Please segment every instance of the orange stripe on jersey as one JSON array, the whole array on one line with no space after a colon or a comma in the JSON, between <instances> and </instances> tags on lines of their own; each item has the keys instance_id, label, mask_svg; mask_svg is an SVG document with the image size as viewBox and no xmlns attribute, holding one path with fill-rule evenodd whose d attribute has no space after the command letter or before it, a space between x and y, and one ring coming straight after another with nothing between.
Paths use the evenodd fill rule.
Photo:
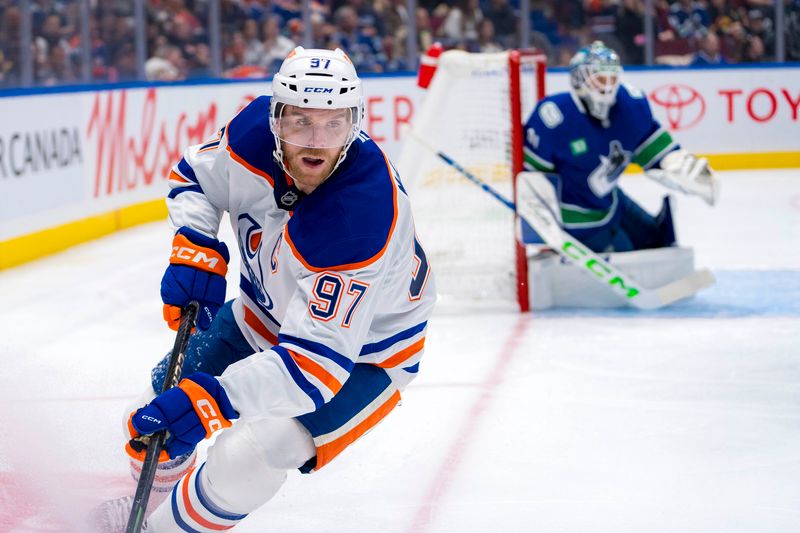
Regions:
<instances>
[{"instance_id":1,"label":"orange stripe on jersey","mask_svg":"<svg viewBox=\"0 0 800 533\"><path fill-rule=\"evenodd\" d=\"M173 244L172 253L170 257L170 264L178 264L187 265L205 271L214 273L224 277L227 272L227 264L224 258L219 253L212 249L199 246L193 243L184 234L176 234L173 240Z\"/></svg>"},{"instance_id":2,"label":"orange stripe on jersey","mask_svg":"<svg viewBox=\"0 0 800 533\"><path fill-rule=\"evenodd\" d=\"M284 235L292 253L299 262L308 270L314 272L357 270L365 267L373 263L382 257L389 245L397 223L399 208L397 198L397 188L391 166L384 152L382 152L387 168L388 176L391 181L393 198L393 204L394 210L392 222L384 245L380 251L368 259L360 262L350 263L341 265L324 267L316 267L308 263L302 256L292 240L288 230L288 225Z\"/></svg>"},{"instance_id":3,"label":"orange stripe on jersey","mask_svg":"<svg viewBox=\"0 0 800 533\"><path fill-rule=\"evenodd\" d=\"M210 395L206 389L200 385L189 379L182 379L178 386L189 398L193 407L206 431L206 438L209 438L215 431L229 427L233 424L222 415L218 404L214 397Z\"/></svg>"},{"instance_id":4,"label":"orange stripe on jersey","mask_svg":"<svg viewBox=\"0 0 800 533\"><path fill-rule=\"evenodd\" d=\"M251 309L244 305L244 317L245 323L253 329L257 333L273 345L278 345L278 340L277 336L270 332L264 324L260 320Z\"/></svg>"},{"instance_id":5,"label":"orange stripe on jersey","mask_svg":"<svg viewBox=\"0 0 800 533\"><path fill-rule=\"evenodd\" d=\"M398 366L415 355L423 349L425 341L425 336L413 344L398 352L382 362L375 365L384 368L392 368Z\"/></svg>"},{"instance_id":6,"label":"orange stripe on jersey","mask_svg":"<svg viewBox=\"0 0 800 533\"><path fill-rule=\"evenodd\" d=\"M186 509L187 513L195 522L203 527L216 531L224 531L232 528L236 524L226 525L221 525L210 522L203 517L194 509L189 496L189 487L188 487L194 468L184 477L182 483L182 497L185 510Z\"/></svg>"},{"instance_id":7,"label":"orange stripe on jersey","mask_svg":"<svg viewBox=\"0 0 800 533\"><path fill-rule=\"evenodd\" d=\"M400 401L400 392L396 390L388 400L378 408L364 420L342 436L317 448L317 463L314 470L318 470L327 464L347 447L384 419Z\"/></svg>"},{"instance_id":8,"label":"orange stripe on jersey","mask_svg":"<svg viewBox=\"0 0 800 533\"><path fill-rule=\"evenodd\" d=\"M251 172L263 178L274 188L274 181L272 177L266 172L255 167L246 161L240 156L234 152L230 145L227 145L226 148L234 160L241 165Z\"/></svg>"},{"instance_id":9,"label":"orange stripe on jersey","mask_svg":"<svg viewBox=\"0 0 800 533\"><path fill-rule=\"evenodd\" d=\"M169 179L175 181L177 181L183 183L195 183L190 180L182 176L173 170L171 170L169 175Z\"/></svg>"},{"instance_id":10,"label":"orange stripe on jersey","mask_svg":"<svg viewBox=\"0 0 800 533\"><path fill-rule=\"evenodd\" d=\"M338 393L342 386L338 379L329 372L321 365L307 357L291 350L287 350L295 362L303 371L307 372L315 377L327 387L334 395Z\"/></svg>"}]
</instances>

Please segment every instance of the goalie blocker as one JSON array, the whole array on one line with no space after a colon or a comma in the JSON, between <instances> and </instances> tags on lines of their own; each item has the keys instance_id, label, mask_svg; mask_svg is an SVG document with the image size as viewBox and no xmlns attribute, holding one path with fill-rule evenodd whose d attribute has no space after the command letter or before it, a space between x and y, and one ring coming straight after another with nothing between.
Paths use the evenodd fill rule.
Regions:
<instances>
[{"instance_id":1,"label":"goalie blocker","mask_svg":"<svg viewBox=\"0 0 800 533\"><path fill-rule=\"evenodd\" d=\"M519 236L525 246L528 263L528 284L531 307L534 311L557 307L592 308L605 308L626 307L629 303L621 294L638 292L640 288L655 289L692 276L695 271L694 253L691 248L674 246L625 252L597 254L610 265L636 281L637 286L626 287L625 282L593 258L595 254L588 254L584 248L567 243L560 255L543 243L541 237L520 217ZM543 174L535 172L522 172L517 177L517 187L520 194L527 188L520 185L523 180L530 184L536 183L537 199L547 206L556 223L560 223L560 210L557 203L555 190L550 182Z\"/></svg>"}]
</instances>

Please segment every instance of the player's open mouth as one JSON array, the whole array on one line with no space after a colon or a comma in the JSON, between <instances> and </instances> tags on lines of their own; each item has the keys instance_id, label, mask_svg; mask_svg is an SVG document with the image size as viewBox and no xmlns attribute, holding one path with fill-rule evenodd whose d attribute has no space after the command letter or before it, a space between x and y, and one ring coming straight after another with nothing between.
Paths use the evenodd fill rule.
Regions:
<instances>
[{"instance_id":1,"label":"player's open mouth","mask_svg":"<svg viewBox=\"0 0 800 533\"><path fill-rule=\"evenodd\" d=\"M324 159L315 158L311 157L303 157L302 159L304 164L307 166L314 167L314 168L318 167L324 163Z\"/></svg>"}]
</instances>

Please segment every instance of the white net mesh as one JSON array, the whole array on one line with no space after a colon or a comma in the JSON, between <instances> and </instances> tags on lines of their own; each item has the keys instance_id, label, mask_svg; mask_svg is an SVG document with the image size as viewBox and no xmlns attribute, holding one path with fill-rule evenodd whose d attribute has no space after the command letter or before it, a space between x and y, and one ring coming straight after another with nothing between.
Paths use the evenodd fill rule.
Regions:
<instances>
[{"instance_id":1,"label":"white net mesh","mask_svg":"<svg viewBox=\"0 0 800 533\"><path fill-rule=\"evenodd\" d=\"M452 51L442 54L438 68L413 125L413 135L408 135L398 163L400 174L409 189L418 233L436 273L440 296L446 299L516 301L513 213L438 157L431 148L445 153L507 198L512 199L511 160L511 114L508 52L496 54L472 54ZM521 71L522 117L527 116L536 101L535 64L523 60Z\"/></svg>"}]
</instances>

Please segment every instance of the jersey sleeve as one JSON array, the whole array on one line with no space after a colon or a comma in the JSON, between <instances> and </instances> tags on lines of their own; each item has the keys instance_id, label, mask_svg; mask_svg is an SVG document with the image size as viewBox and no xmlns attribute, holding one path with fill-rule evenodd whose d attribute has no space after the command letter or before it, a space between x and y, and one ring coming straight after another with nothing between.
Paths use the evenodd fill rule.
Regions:
<instances>
[{"instance_id":1,"label":"jersey sleeve","mask_svg":"<svg viewBox=\"0 0 800 533\"><path fill-rule=\"evenodd\" d=\"M531 171L554 172L556 168L554 158L556 130L563 121L563 114L555 102L545 99L538 103L525 125L523 146L524 158L524 169Z\"/></svg>"},{"instance_id":2,"label":"jersey sleeve","mask_svg":"<svg viewBox=\"0 0 800 533\"><path fill-rule=\"evenodd\" d=\"M167 198L170 225L175 229L186 226L210 236L217 236L221 219L224 212L228 207L229 175L228 171L229 157L228 152L225 148L227 144L227 128L223 127L213 137L202 144L191 146L185 150L182 159L170 170L169 183L170 191Z\"/></svg>"},{"instance_id":3,"label":"jersey sleeve","mask_svg":"<svg viewBox=\"0 0 800 533\"><path fill-rule=\"evenodd\" d=\"M640 140L632 156L632 161L646 170L658 164L664 155L680 147L673 139L669 131L664 128L653 115L647 98L643 91L635 87L626 84L621 88L620 97L628 98L636 112L634 113L641 129Z\"/></svg>"}]
</instances>

